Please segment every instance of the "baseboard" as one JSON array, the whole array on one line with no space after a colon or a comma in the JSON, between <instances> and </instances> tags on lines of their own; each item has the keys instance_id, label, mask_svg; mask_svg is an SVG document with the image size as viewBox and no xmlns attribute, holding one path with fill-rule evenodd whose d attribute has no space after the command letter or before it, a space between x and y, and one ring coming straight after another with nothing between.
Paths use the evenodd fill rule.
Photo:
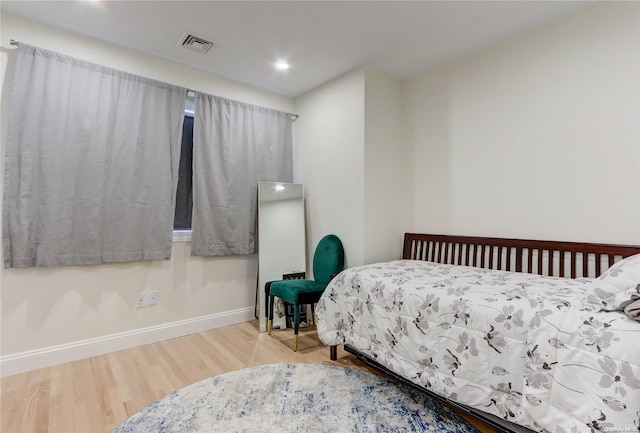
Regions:
<instances>
[{"instance_id":1,"label":"baseboard","mask_svg":"<svg viewBox=\"0 0 640 433\"><path fill-rule=\"evenodd\" d=\"M184 320L91 339L0 357L0 376L5 377L55 365L126 349L137 346L154 343L169 339L248 321L255 319L254 306L251 307Z\"/></svg>"}]
</instances>

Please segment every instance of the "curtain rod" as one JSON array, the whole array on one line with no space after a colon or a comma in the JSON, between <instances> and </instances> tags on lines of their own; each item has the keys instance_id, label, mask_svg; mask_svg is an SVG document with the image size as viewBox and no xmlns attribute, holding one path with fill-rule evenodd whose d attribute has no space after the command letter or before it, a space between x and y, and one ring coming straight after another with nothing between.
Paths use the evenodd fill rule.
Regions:
<instances>
[{"instance_id":1,"label":"curtain rod","mask_svg":"<svg viewBox=\"0 0 640 433\"><path fill-rule=\"evenodd\" d=\"M15 46L19 46L20 42L13 39L10 39L10 44ZM188 96L193 97L195 96L195 91L194 91L190 89L189 88L187 92ZM293 121L297 120L299 116L300 115L294 114L290 114Z\"/></svg>"},{"instance_id":2,"label":"curtain rod","mask_svg":"<svg viewBox=\"0 0 640 433\"><path fill-rule=\"evenodd\" d=\"M195 94L197 92L191 89L187 89L187 96L190 98L195 98ZM296 121L299 117L299 115L298 114L288 113L291 117L292 121Z\"/></svg>"}]
</instances>

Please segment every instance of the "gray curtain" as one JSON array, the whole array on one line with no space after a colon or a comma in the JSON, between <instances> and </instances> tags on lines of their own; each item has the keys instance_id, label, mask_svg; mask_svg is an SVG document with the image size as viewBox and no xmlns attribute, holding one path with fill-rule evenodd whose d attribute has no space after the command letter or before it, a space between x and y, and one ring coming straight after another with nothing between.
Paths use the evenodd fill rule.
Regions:
<instances>
[{"instance_id":1,"label":"gray curtain","mask_svg":"<svg viewBox=\"0 0 640 433\"><path fill-rule=\"evenodd\" d=\"M177 181L181 135L186 89L148 79L21 43L19 49L12 90L6 158L3 203L3 247L5 267L52 266L163 259L170 258L175 195Z\"/></svg>"},{"instance_id":2,"label":"gray curtain","mask_svg":"<svg viewBox=\"0 0 640 433\"><path fill-rule=\"evenodd\" d=\"M210 256L251 254L256 252L257 190L257 181L272 181L291 182L293 178L292 145L292 119L290 114L196 92L193 162L193 188L192 255Z\"/></svg>"}]
</instances>

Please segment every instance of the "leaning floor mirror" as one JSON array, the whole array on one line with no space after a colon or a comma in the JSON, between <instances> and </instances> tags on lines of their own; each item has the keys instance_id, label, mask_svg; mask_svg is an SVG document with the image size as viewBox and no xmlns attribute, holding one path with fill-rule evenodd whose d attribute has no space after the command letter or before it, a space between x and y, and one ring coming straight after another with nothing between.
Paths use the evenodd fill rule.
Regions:
<instances>
[{"instance_id":1,"label":"leaning floor mirror","mask_svg":"<svg viewBox=\"0 0 640 433\"><path fill-rule=\"evenodd\" d=\"M266 317L268 301L265 295L265 284L269 281L303 277L306 273L306 241L303 184L271 182L259 182L258 187L258 314L261 333L266 331ZM286 328L286 317L283 305L278 298L274 310L274 327Z\"/></svg>"}]
</instances>

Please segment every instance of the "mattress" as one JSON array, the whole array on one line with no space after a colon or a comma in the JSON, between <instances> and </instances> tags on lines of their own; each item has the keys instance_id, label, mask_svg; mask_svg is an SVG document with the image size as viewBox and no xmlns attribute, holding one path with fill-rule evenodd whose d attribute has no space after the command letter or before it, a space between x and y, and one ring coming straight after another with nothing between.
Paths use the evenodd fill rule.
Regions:
<instances>
[{"instance_id":1,"label":"mattress","mask_svg":"<svg viewBox=\"0 0 640 433\"><path fill-rule=\"evenodd\" d=\"M557 433L603 431L637 431L640 425L640 324L620 312L602 311L590 301L591 279L569 279L409 260L399 260L347 269L330 282L317 307L319 337L327 345L347 344L399 375L448 399L492 414L536 431Z\"/></svg>"}]
</instances>

